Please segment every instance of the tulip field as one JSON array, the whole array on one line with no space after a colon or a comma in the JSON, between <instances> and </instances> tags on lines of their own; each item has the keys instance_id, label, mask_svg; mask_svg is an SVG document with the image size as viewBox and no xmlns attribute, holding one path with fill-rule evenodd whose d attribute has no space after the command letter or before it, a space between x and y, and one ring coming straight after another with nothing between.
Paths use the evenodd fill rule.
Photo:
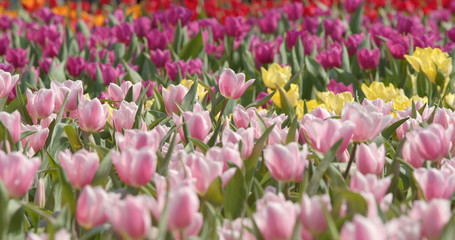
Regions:
<instances>
[{"instance_id":1,"label":"tulip field","mask_svg":"<svg viewBox=\"0 0 455 240\"><path fill-rule=\"evenodd\" d=\"M241 0L199 0L85 1L25 0L12 2L0 1L0 240L19 239L39 240L167 239L276 240L294 239L389 240L455 240L455 0L407 1L371 0L307 0L303 1Z\"/></svg>"}]
</instances>

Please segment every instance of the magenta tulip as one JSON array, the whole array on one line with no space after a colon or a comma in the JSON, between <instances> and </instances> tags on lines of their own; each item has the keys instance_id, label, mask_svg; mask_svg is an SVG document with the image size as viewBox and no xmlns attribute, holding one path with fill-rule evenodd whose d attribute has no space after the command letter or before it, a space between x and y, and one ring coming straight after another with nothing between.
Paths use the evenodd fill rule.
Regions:
<instances>
[{"instance_id":1,"label":"magenta tulip","mask_svg":"<svg viewBox=\"0 0 455 240\"><path fill-rule=\"evenodd\" d=\"M366 49L362 49L357 51L358 62L360 67L361 68L365 70L375 69L378 66L380 58L380 51L377 47L376 49L370 50Z\"/></svg>"}]
</instances>

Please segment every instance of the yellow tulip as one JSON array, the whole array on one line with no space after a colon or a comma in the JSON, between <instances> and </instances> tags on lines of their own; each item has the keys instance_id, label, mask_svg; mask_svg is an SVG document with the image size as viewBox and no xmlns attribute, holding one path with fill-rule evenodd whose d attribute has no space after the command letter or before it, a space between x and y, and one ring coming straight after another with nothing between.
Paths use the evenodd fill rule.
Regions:
<instances>
[{"instance_id":1,"label":"yellow tulip","mask_svg":"<svg viewBox=\"0 0 455 240\"><path fill-rule=\"evenodd\" d=\"M292 70L290 66L281 67L278 63L273 63L269 68L268 70L261 68L262 76L263 81L266 86L270 88L275 89L277 84L282 87L290 80L292 74Z\"/></svg>"},{"instance_id":2,"label":"yellow tulip","mask_svg":"<svg viewBox=\"0 0 455 240\"><path fill-rule=\"evenodd\" d=\"M444 101L450 108L455 109L455 94L451 93L448 93L445 98Z\"/></svg>"},{"instance_id":3,"label":"yellow tulip","mask_svg":"<svg viewBox=\"0 0 455 240\"><path fill-rule=\"evenodd\" d=\"M452 60L446 52L442 52L439 48L432 49L430 46L424 49L417 47L416 50L412 56L408 55L405 55L406 60L407 60L414 70L418 72L422 71L428 78L432 83L435 83L436 76L437 72L437 68L439 68L443 75L446 77L452 72Z\"/></svg>"},{"instance_id":4,"label":"yellow tulip","mask_svg":"<svg viewBox=\"0 0 455 240\"><path fill-rule=\"evenodd\" d=\"M337 115L341 114L341 111L347 101L352 102L355 100L350 92L344 92L336 94L330 91L326 91L328 92L321 92L317 93L318 98L324 103L325 107L329 112L334 111Z\"/></svg>"},{"instance_id":5,"label":"yellow tulip","mask_svg":"<svg viewBox=\"0 0 455 240\"><path fill-rule=\"evenodd\" d=\"M197 93L200 100L202 100L207 93L202 85L199 84L197 87ZM184 86L185 86L189 91L194 82L191 80L182 79L180 83L180 84Z\"/></svg>"},{"instance_id":6,"label":"yellow tulip","mask_svg":"<svg viewBox=\"0 0 455 240\"><path fill-rule=\"evenodd\" d=\"M401 95L404 96L403 90L401 89L397 89L391 84L390 83L388 87L385 87L384 83L375 81L371 83L369 87L368 87L364 84L361 85L361 88L365 96L368 100L374 100L379 98L384 100L384 102L388 102L392 100L397 96Z\"/></svg>"},{"instance_id":7,"label":"yellow tulip","mask_svg":"<svg viewBox=\"0 0 455 240\"><path fill-rule=\"evenodd\" d=\"M317 101L313 99L306 102L307 108L309 113L319 107L325 108L325 105L317 102ZM304 100L298 100L296 108L296 114L299 120L300 120L303 118L304 114Z\"/></svg>"},{"instance_id":8,"label":"yellow tulip","mask_svg":"<svg viewBox=\"0 0 455 240\"><path fill-rule=\"evenodd\" d=\"M299 89L298 85L294 84L291 84L289 89L286 93L289 99L292 106L294 107L297 105L299 98ZM281 102L280 95L279 91L275 91L277 92L272 96L273 103L278 107L281 108ZM274 91L270 89L267 89L267 90L269 94Z\"/></svg>"},{"instance_id":9,"label":"yellow tulip","mask_svg":"<svg viewBox=\"0 0 455 240\"><path fill-rule=\"evenodd\" d=\"M403 95L399 95L392 100L393 102L392 108L395 110L399 111L403 111L404 110L408 107L412 106L412 101L416 102L420 101L424 104L428 102L428 98L426 97L422 98L418 96L413 96L410 98L407 97Z\"/></svg>"}]
</instances>

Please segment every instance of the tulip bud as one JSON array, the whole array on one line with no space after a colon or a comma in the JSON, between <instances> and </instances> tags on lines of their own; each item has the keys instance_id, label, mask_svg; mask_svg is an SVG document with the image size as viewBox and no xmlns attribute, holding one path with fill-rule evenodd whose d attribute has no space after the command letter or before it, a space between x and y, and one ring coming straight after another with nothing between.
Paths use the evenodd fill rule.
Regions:
<instances>
[{"instance_id":1,"label":"tulip bud","mask_svg":"<svg viewBox=\"0 0 455 240\"><path fill-rule=\"evenodd\" d=\"M99 186L95 187L91 187L90 185L86 185L83 190L77 201L76 216L77 222L82 226L87 229L102 225L107 222L107 215L103 206L106 202L108 197L107 193Z\"/></svg>"},{"instance_id":2,"label":"tulip bud","mask_svg":"<svg viewBox=\"0 0 455 240\"><path fill-rule=\"evenodd\" d=\"M147 184L151 179L156 170L157 160L156 154L153 149L147 148L143 148L139 150L128 148L121 153L116 151L112 151L112 161L121 180L130 186L138 187Z\"/></svg>"},{"instance_id":3,"label":"tulip bud","mask_svg":"<svg viewBox=\"0 0 455 240\"><path fill-rule=\"evenodd\" d=\"M357 168L361 173L366 174L370 173L374 174L379 175L381 174L384 166L385 160L385 149L383 144L378 148L375 143L367 145L363 143L358 146L357 152L356 150L355 156Z\"/></svg>"},{"instance_id":4,"label":"tulip bud","mask_svg":"<svg viewBox=\"0 0 455 240\"><path fill-rule=\"evenodd\" d=\"M101 131L104 127L109 116L108 105L106 104L102 104L97 98L90 100L83 98L79 104L78 108L79 118L79 125L82 130L88 132L97 132Z\"/></svg>"},{"instance_id":5,"label":"tulip bud","mask_svg":"<svg viewBox=\"0 0 455 240\"><path fill-rule=\"evenodd\" d=\"M173 230L184 229L190 225L195 218L198 211L200 203L198 198L195 192L188 187L183 186L172 190L169 194L168 213L168 229Z\"/></svg>"},{"instance_id":6,"label":"tulip bud","mask_svg":"<svg viewBox=\"0 0 455 240\"><path fill-rule=\"evenodd\" d=\"M90 185L97 169L99 165L99 158L97 154L98 153L90 152L84 149L80 150L73 154L71 152L68 148L67 150L59 153L59 157L60 163L65 171L72 186L77 189L80 189L86 185Z\"/></svg>"},{"instance_id":7,"label":"tulip bud","mask_svg":"<svg viewBox=\"0 0 455 240\"><path fill-rule=\"evenodd\" d=\"M219 82L218 82L221 95L228 99L237 99L241 97L246 90L254 81L254 79L249 80L245 84L245 75L242 73L237 74L231 69L223 69L222 73L220 76Z\"/></svg>"},{"instance_id":8,"label":"tulip bud","mask_svg":"<svg viewBox=\"0 0 455 240\"><path fill-rule=\"evenodd\" d=\"M34 93L31 92L31 90L27 89L26 96L27 94L27 104L26 106L27 110L32 118L37 119L41 119L46 118L50 116L54 110L54 94L52 90L43 88L38 91Z\"/></svg>"},{"instance_id":9,"label":"tulip bud","mask_svg":"<svg viewBox=\"0 0 455 240\"><path fill-rule=\"evenodd\" d=\"M10 76L12 75L10 73L3 70L0 70L0 98L3 98L8 97L8 96L12 90L16 85L19 79L19 75L15 74L17 75Z\"/></svg>"},{"instance_id":10,"label":"tulip bud","mask_svg":"<svg viewBox=\"0 0 455 240\"><path fill-rule=\"evenodd\" d=\"M15 198L21 197L26 194L30 187L32 186L35 175L40 166L41 162L39 158L33 158L29 159L22 154L18 152L14 152L7 154L0 150L0 169L3 169L0 172L0 179L3 183L10 197Z\"/></svg>"},{"instance_id":11,"label":"tulip bud","mask_svg":"<svg viewBox=\"0 0 455 240\"><path fill-rule=\"evenodd\" d=\"M301 152L299 149L298 143L292 142L285 146L280 144L276 144L272 146L268 146L264 151L265 164L269 170L273 178L277 180L286 182L295 181L301 181L306 162L307 152L307 145L303 145L303 149Z\"/></svg>"},{"instance_id":12,"label":"tulip bud","mask_svg":"<svg viewBox=\"0 0 455 240\"><path fill-rule=\"evenodd\" d=\"M44 208L46 201L45 188L44 183L44 179L40 178L38 181L36 189L34 201L35 205L41 208Z\"/></svg>"}]
</instances>

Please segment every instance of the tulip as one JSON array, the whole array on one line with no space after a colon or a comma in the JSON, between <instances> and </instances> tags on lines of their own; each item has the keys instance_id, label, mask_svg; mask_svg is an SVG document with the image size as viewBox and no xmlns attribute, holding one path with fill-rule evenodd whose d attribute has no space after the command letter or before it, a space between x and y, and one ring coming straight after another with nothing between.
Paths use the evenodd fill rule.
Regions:
<instances>
[{"instance_id":1,"label":"tulip","mask_svg":"<svg viewBox=\"0 0 455 240\"><path fill-rule=\"evenodd\" d=\"M455 190L455 174L447 169L437 170L439 169L430 169L420 168L413 171L414 177L419 184L421 188L426 200L430 201L431 199L438 198L450 199L452 195Z\"/></svg>"},{"instance_id":2,"label":"tulip","mask_svg":"<svg viewBox=\"0 0 455 240\"><path fill-rule=\"evenodd\" d=\"M415 51L412 56L408 55L405 55L405 58L415 71L419 72L422 71L429 78L430 82L435 83L436 75L437 71L436 66L440 70L445 77L449 76L452 71L452 60L446 52L442 52L441 49L437 48L433 49L429 47L424 49L417 47Z\"/></svg>"},{"instance_id":3,"label":"tulip","mask_svg":"<svg viewBox=\"0 0 455 240\"><path fill-rule=\"evenodd\" d=\"M224 145L233 144L237 144L241 142L242 146L241 149L241 153L242 159L246 159L251 156L254 146L254 129L250 128L245 129L241 128L237 129L237 131L235 132L228 128L225 128L225 129L222 134L222 142L224 147Z\"/></svg>"},{"instance_id":4,"label":"tulip","mask_svg":"<svg viewBox=\"0 0 455 240\"><path fill-rule=\"evenodd\" d=\"M357 168L362 174L366 174L370 173L374 174L379 175L381 174L384 166L385 160L385 149L383 144L378 148L376 144L374 143L367 145L363 143L359 145L355 154L355 158L357 166Z\"/></svg>"},{"instance_id":5,"label":"tulip","mask_svg":"<svg viewBox=\"0 0 455 240\"><path fill-rule=\"evenodd\" d=\"M49 129L47 128L43 128L42 126L38 125L26 125L22 127L22 131L24 132L29 131L36 131L36 132L26 137L21 140L23 146L25 146L27 142L34 152L36 152L43 148L48 137L49 133Z\"/></svg>"},{"instance_id":6,"label":"tulip","mask_svg":"<svg viewBox=\"0 0 455 240\"><path fill-rule=\"evenodd\" d=\"M389 115L391 112L393 104L393 102L391 101L387 103L385 103L385 101L379 98L374 100L369 100L366 98L363 99L362 106L368 111L377 111L381 112L385 115Z\"/></svg>"},{"instance_id":7,"label":"tulip","mask_svg":"<svg viewBox=\"0 0 455 240\"><path fill-rule=\"evenodd\" d=\"M34 203L34 204L40 208L44 208L46 201L45 188L44 183L44 179L40 178L38 181L35 194Z\"/></svg>"},{"instance_id":8,"label":"tulip","mask_svg":"<svg viewBox=\"0 0 455 240\"><path fill-rule=\"evenodd\" d=\"M189 111L182 113L184 119L186 123L191 137L196 138L202 141L206 138L208 134L212 129L212 124L209 111L200 111L188 112Z\"/></svg>"},{"instance_id":9,"label":"tulip","mask_svg":"<svg viewBox=\"0 0 455 240\"><path fill-rule=\"evenodd\" d=\"M286 94L289 99L292 106L294 107L297 105L299 98L299 88L297 84L291 84L289 89L286 93ZM279 91L276 91L274 95L272 97L273 102L278 108L282 108L281 101L281 96ZM269 94L273 92L270 88L267 90Z\"/></svg>"},{"instance_id":10,"label":"tulip","mask_svg":"<svg viewBox=\"0 0 455 240\"><path fill-rule=\"evenodd\" d=\"M277 180L286 182L295 181L301 181L303 173L305 168L307 155L308 154L307 145L303 145L303 150L300 150L297 142L292 142L285 146L280 144L276 144L272 146L268 146L264 151L264 155L265 163L272 177Z\"/></svg>"},{"instance_id":11,"label":"tulip","mask_svg":"<svg viewBox=\"0 0 455 240\"><path fill-rule=\"evenodd\" d=\"M366 70L370 69L374 69L378 66L380 58L380 52L377 48L372 50L371 51L367 49L362 49L358 51L357 50L357 54L359 65L362 69Z\"/></svg>"},{"instance_id":12,"label":"tulip","mask_svg":"<svg viewBox=\"0 0 455 240\"><path fill-rule=\"evenodd\" d=\"M111 83L116 83L119 74L117 70L112 66L108 64L104 65L100 65L100 69L102 74L103 80L105 85L109 85Z\"/></svg>"},{"instance_id":13,"label":"tulip","mask_svg":"<svg viewBox=\"0 0 455 240\"><path fill-rule=\"evenodd\" d=\"M178 25L178 21L180 21L182 25L183 26L187 25L187 24L193 15L193 13L190 9L180 6L175 5L171 5L166 11L166 19L168 23L174 26Z\"/></svg>"},{"instance_id":14,"label":"tulip","mask_svg":"<svg viewBox=\"0 0 455 240\"><path fill-rule=\"evenodd\" d=\"M90 185L97 169L99 165L99 158L97 154L98 153L90 152L84 149L80 150L73 154L71 152L68 148L64 151L59 153L59 157L60 163L65 171L72 186L77 189L81 189L86 185Z\"/></svg>"},{"instance_id":15,"label":"tulip","mask_svg":"<svg viewBox=\"0 0 455 240\"><path fill-rule=\"evenodd\" d=\"M83 97L78 107L79 117L79 125L82 130L88 132L97 132L101 131L104 127L109 116L108 105L100 103L99 99L95 98L96 99L88 100Z\"/></svg>"},{"instance_id":16,"label":"tulip","mask_svg":"<svg viewBox=\"0 0 455 240\"><path fill-rule=\"evenodd\" d=\"M354 135L352 140L356 142L361 142L369 140L372 140L377 137L382 130L387 127L392 120L394 116L388 115L384 116L382 112L376 111L371 112L362 107L359 103L351 103L344 106L341 114L341 118L343 121L350 120L355 124L355 128Z\"/></svg>"},{"instance_id":17,"label":"tulip","mask_svg":"<svg viewBox=\"0 0 455 240\"><path fill-rule=\"evenodd\" d=\"M150 50L157 50L155 49L165 50L168 44L168 40L165 34L158 29L154 29L150 31L149 32L146 36L147 42Z\"/></svg>"},{"instance_id":18,"label":"tulip","mask_svg":"<svg viewBox=\"0 0 455 240\"><path fill-rule=\"evenodd\" d=\"M125 130L123 136L121 133L117 132L115 135L116 142L119 147L120 151L124 151L128 148L132 148L137 150L141 150L143 148L149 148L155 152L158 150L160 141L163 137L160 136L157 130L158 126L151 131L144 132L144 131L133 129L135 130Z\"/></svg>"},{"instance_id":19,"label":"tulip","mask_svg":"<svg viewBox=\"0 0 455 240\"><path fill-rule=\"evenodd\" d=\"M87 185L83 189L77 201L76 214L76 218L78 223L85 228L90 229L102 225L107 222L107 215L105 211L104 205L107 201L108 195L100 186L94 187Z\"/></svg>"},{"instance_id":20,"label":"tulip","mask_svg":"<svg viewBox=\"0 0 455 240\"><path fill-rule=\"evenodd\" d=\"M134 31L138 37L145 37L151 30L151 23L150 18L146 17L139 17L134 20L133 27Z\"/></svg>"},{"instance_id":21,"label":"tulip","mask_svg":"<svg viewBox=\"0 0 455 240\"><path fill-rule=\"evenodd\" d=\"M119 87L118 85L114 83L110 83L108 89L108 90L109 99L117 102L113 102L115 107L119 107L121 103L125 98L127 94L131 87L133 88L133 100L136 101L139 97L142 88L142 84L140 83L133 84L129 81L125 81Z\"/></svg>"},{"instance_id":22,"label":"tulip","mask_svg":"<svg viewBox=\"0 0 455 240\"><path fill-rule=\"evenodd\" d=\"M455 42L455 27L453 27L446 32L447 36L450 40L450 41Z\"/></svg>"},{"instance_id":23,"label":"tulip","mask_svg":"<svg viewBox=\"0 0 455 240\"><path fill-rule=\"evenodd\" d=\"M358 214L356 214L353 219L353 221L344 224L341 230L340 239L343 240L360 240L364 239L377 240L386 240L386 235L383 223L377 218L370 219Z\"/></svg>"},{"instance_id":24,"label":"tulip","mask_svg":"<svg viewBox=\"0 0 455 240\"><path fill-rule=\"evenodd\" d=\"M229 167L229 163L234 164L240 169L243 167L243 162L239 152L236 148L237 148L237 146L230 144L226 144L228 145L223 145L223 147L216 147L216 146L211 148L206 152L206 156L207 158L217 162L223 163L223 172L224 172L228 171ZM230 168L234 170L236 169L234 168ZM235 175L235 170L234 173Z\"/></svg>"},{"instance_id":25,"label":"tulip","mask_svg":"<svg viewBox=\"0 0 455 240\"><path fill-rule=\"evenodd\" d=\"M164 88L162 90L163 99L166 111L170 116L172 112L173 113L179 113L179 109L175 103L182 104L183 99L187 93L188 91L186 87L182 85L176 85L178 86L173 85L169 85L169 89L168 90Z\"/></svg>"},{"instance_id":26,"label":"tulip","mask_svg":"<svg viewBox=\"0 0 455 240\"><path fill-rule=\"evenodd\" d=\"M336 94L330 91L326 91L328 92L319 92L318 91L317 96L324 104L325 105L321 105L326 108L328 112L333 112L337 115L341 114L342 110L346 105L349 102L353 102L354 100L353 95L349 92L343 92ZM307 105L308 107L308 102Z\"/></svg>"},{"instance_id":27,"label":"tulip","mask_svg":"<svg viewBox=\"0 0 455 240\"><path fill-rule=\"evenodd\" d=\"M323 69L327 69L335 67L341 67L342 61L342 47L338 44L334 44L326 50L322 52L321 52L316 56L316 60L325 68Z\"/></svg>"},{"instance_id":28,"label":"tulip","mask_svg":"<svg viewBox=\"0 0 455 240\"><path fill-rule=\"evenodd\" d=\"M432 124L425 128L418 128L413 131L406 134L406 138L412 145L412 149L418 153L422 159L427 160L438 161L447 155L451 147L451 137L454 130L451 125L446 131L440 124Z\"/></svg>"},{"instance_id":29,"label":"tulip","mask_svg":"<svg viewBox=\"0 0 455 240\"><path fill-rule=\"evenodd\" d=\"M390 176L382 179L378 179L375 175L371 174L363 175L359 172L356 172L352 178L350 184L350 189L357 192L362 193L372 193L375 198L376 202L382 202L383 199L390 185L391 181Z\"/></svg>"},{"instance_id":30,"label":"tulip","mask_svg":"<svg viewBox=\"0 0 455 240\"><path fill-rule=\"evenodd\" d=\"M324 120L313 117L314 118L304 118L302 121L301 135L305 133L308 137L314 149L322 153L326 153L335 143L341 139L344 139L337 153L340 156L347 148L350 142L354 132L355 128L354 122L347 121L343 122L339 120L335 119L328 119Z\"/></svg>"},{"instance_id":31,"label":"tulip","mask_svg":"<svg viewBox=\"0 0 455 240\"><path fill-rule=\"evenodd\" d=\"M302 211L301 216L301 220L303 228L313 234L319 234L325 231L327 227L327 224L323 209L326 208L326 211L329 212L331 211L330 197L327 195L323 195L321 196L317 195L310 197L306 194L302 195L301 208Z\"/></svg>"},{"instance_id":32,"label":"tulip","mask_svg":"<svg viewBox=\"0 0 455 240\"><path fill-rule=\"evenodd\" d=\"M350 13L354 13L361 4L362 4L363 0L346 0L344 3L344 7L346 11Z\"/></svg>"},{"instance_id":33,"label":"tulip","mask_svg":"<svg viewBox=\"0 0 455 240\"><path fill-rule=\"evenodd\" d=\"M14 112L10 114L4 111L0 112L0 120L2 123L8 130L10 134L13 141L14 142L15 142L19 141L22 130L21 125L21 118L20 114L18 110L15 110Z\"/></svg>"},{"instance_id":34,"label":"tulip","mask_svg":"<svg viewBox=\"0 0 455 240\"><path fill-rule=\"evenodd\" d=\"M242 17L241 16L237 17L233 17L229 16L230 17L226 17L224 25L225 31L227 36L233 37L237 37L241 35L243 32L245 28L245 19Z\"/></svg>"},{"instance_id":35,"label":"tulip","mask_svg":"<svg viewBox=\"0 0 455 240\"><path fill-rule=\"evenodd\" d=\"M293 21L301 18L303 14L303 4L298 2L294 2L290 4L286 4L283 9L287 16L289 20Z\"/></svg>"},{"instance_id":36,"label":"tulip","mask_svg":"<svg viewBox=\"0 0 455 240\"><path fill-rule=\"evenodd\" d=\"M269 63L273 63L274 59L276 46L274 42L264 42L266 43L259 44L254 47L254 54L257 67L258 66Z\"/></svg>"},{"instance_id":37,"label":"tulip","mask_svg":"<svg viewBox=\"0 0 455 240\"><path fill-rule=\"evenodd\" d=\"M119 110L114 109L112 115L113 121L117 132L122 132L122 129L132 129L135 122L136 113L138 109L138 107L134 102L130 102L122 101L120 105L120 106Z\"/></svg>"},{"instance_id":38,"label":"tulip","mask_svg":"<svg viewBox=\"0 0 455 240\"><path fill-rule=\"evenodd\" d=\"M414 24L413 21L414 20L410 17L404 16L402 15L397 18L397 27L396 27L398 32L402 34L406 34L410 33Z\"/></svg>"},{"instance_id":39,"label":"tulip","mask_svg":"<svg viewBox=\"0 0 455 240\"><path fill-rule=\"evenodd\" d=\"M226 219L225 218L222 227L218 227L217 230L218 238L221 240L236 240L240 239L249 240L255 240L256 238L252 233L248 231L248 229L252 229L252 223L251 219L247 218L237 218L236 220L230 221Z\"/></svg>"},{"instance_id":40,"label":"tulip","mask_svg":"<svg viewBox=\"0 0 455 240\"><path fill-rule=\"evenodd\" d=\"M272 10L268 10L264 15L259 21L259 26L262 32L266 34L271 34L275 33L278 28L278 21L281 16L280 13L277 12Z\"/></svg>"},{"instance_id":41,"label":"tulip","mask_svg":"<svg viewBox=\"0 0 455 240\"><path fill-rule=\"evenodd\" d=\"M171 190L169 194L168 211L168 229L173 230L181 230L186 228L190 226L197 216L198 211L200 205L199 200L196 194L190 187L184 186L180 186Z\"/></svg>"},{"instance_id":42,"label":"tulip","mask_svg":"<svg viewBox=\"0 0 455 240\"><path fill-rule=\"evenodd\" d=\"M52 90L43 88L33 94L29 88L26 92L27 98L27 103L26 108L31 117L35 119L41 119L46 118L50 116L54 110L54 93Z\"/></svg>"},{"instance_id":43,"label":"tulip","mask_svg":"<svg viewBox=\"0 0 455 240\"><path fill-rule=\"evenodd\" d=\"M292 235L297 218L300 212L299 206L294 203L290 201L285 200L282 194L277 196L270 192L266 192L266 193L262 199L258 200L256 210L257 211L253 214L253 218L264 239L266 240L281 239L290 239Z\"/></svg>"},{"instance_id":44,"label":"tulip","mask_svg":"<svg viewBox=\"0 0 455 240\"><path fill-rule=\"evenodd\" d=\"M28 50L27 49L15 48L11 48L6 51L6 61L7 61L11 64L17 69L22 68L26 65L28 61L27 54Z\"/></svg>"},{"instance_id":45,"label":"tulip","mask_svg":"<svg viewBox=\"0 0 455 240\"><path fill-rule=\"evenodd\" d=\"M330 79L330 81L328 85L327 86L327 90L333 92L334 94L338 94L344 92L348 92L354 95L353 91L353 87L352 83L347 86L346 86L341 82L336 82L336 80L332 79Z\"/></svg>"},{"instance_id":46,"label":"tulip","mask_svg":"<svg viewBox=\"0 0 455 240\"><path fill-rule=\"evenodd\" d=\"M157 161L156 153L151 149L147 148L143 148L140 150L130 148L126 148L122 153L115 151L112 152L112 161L121 180L130 186L137 187L142 186L146 184L150 181L154 174L156 169Z\"/></svg>"},{"instance_id":47,"label":"tulip","mask_svg":"<svg viewBox=\"0 0 455 240\"><path fill-rule=\"evenodd\" d=\"M451 212L450 201L443 199L433 199L427 203L423 201L419 200L414 202L413 207L409 213L410 218L416 221L422 221L421 225L422 231L421 230L422 236L428 239L438 239L443 229L448 222L451 218Z\"/></svg>"},{"instance_id":48,"label":"tulip","mask_svg":"<svg viewBox=\"0 0 455 240\"><path fill-rule=\"evenodd\" d=\"M188 154L187 164L189 165L192 177L196 179L195 187L198 194L205 195L212 182L218 177L222 175L223 166L223 162L215 161L211 159L207 158L201 154Z\"/></svg>"},{"instance_id":49,"label":"tulip","mask_svg":"<svg viewBox=\"0 0 455 240\"><path fill-rule=\"evenodd\" d=\"M224 68L220 77L219 82L218 82L221 95L228 99L235 99L233 100L240 98L246 90L255 80L253 79L250 80L245 83L245 75L242 73L236 74L232 69L228 69Z\"/></svg>"},{"instance_id":50,"label":"tulip","mask_svg":"<svg viewBox=\"0 0 455 240\"><path fill-rule=\"evenodd\" d=\"M361 33L357 34L353 34L347 37L347 40L343 42L345 44L348 51L349 56L353 57L355 53L362 42L364 41L365 35L364 33ZM351 1L358 1L356 0L348 0Z\"/></svg>"},{"instance_id":51,"label":"tulip","mask_svg":"<svg viewBox=\"0 0 455 240\"><path fill-rule=\"evenodd\" d=\"M68 80L62 83L55 81L51 81L51 89L54 93L54 100L55 112L59 111L67 94L68 94L67 101L65 107L65 111L73 111L77 109L78 103L81 99L83 94L83 85L81 80L74 81Z\"/></svg>"},{"instance_id":52,"label":"tulip","mask_svg":"<svg viewBox=\"0 0 455 240\"><path fill-rule=\"evenodd\" d=\"M393 239L400 240L398 239L409 240L420 240L421 238L421 227L419 222L413 220L406 216L400 216L400 217L389 220L386 224L387 239Z\"/></svg>"},{"instance_id":53,"label":"tulip","mask_svg":"<svg viewBox=\"0 0 455 240\"><path fill-rule=\"evenodd\" d=\"M392 56L397 59L404 59L406 54L409 52L409 43L401 36L393 36L395 37L388 38L386 42L386 44Z\"/></svg>"},{"instance_id":54,"label":"tulip","mask_svg":"<svg viewBox=\"0 0 455 240\"><path fill-rule=\"evenodd\" d=\"M176 79L179 72L180 72L181 76L185 76L186 73L189 72L189 68L188 63L182 60L181 60L177 62L172 62L170 61L165 63L165 69L168 76L171 81L175 81L178 79Z\"/></svg>"},{"instance_id":55,"label":"tulip","mask_svg":"<svg viewBox=\"0 0 455 240\"><path fill-rule=\"evenodd\" d=\"M125 199L119 201L113 202L111 207L105 210L114 230L120 236L125 239L140 239L144 237L150 230L151 225L151 221L150 214L141 198L132 196L133 195L127 195Z\"/></svg>"},{"instance_id":56,"label":"tulip","mask_svg":"<svg viewBox=\"0 0 455 240\"><path fill-rule=\"evenodd\" d=\"M326 34L326 35L331 37L333 41L337 42L341 42L343 40L343 36L346 31L346 26L345 28L344 22L339 19L324 19L323 23Z\"/></svg>"},{"instance_id":57,"label":"tulip","mask_svg":"<svg viewBox=\"0 0 455 240\"><path fill-rule=\"evenodd\" d=\"M9 196L13 198L19 198L23 196L30 188L32 186L35 175L40 166L41 162L39 158L33 158L29 159L22 154L18 152L6 153L0 150L0 179L5 187L7 191Z\"/></svg>"},{"instance_id":58,"label":"tulip","mask_svg":"<svg viewBox=\"0 0 455 240\"><path fill-rule=\"evenodd\" d=\"M10 42L10 38L9 40L8 34L7 36L6 34L1 37L0 38L0 56L2 56L6 54L6 53L9 48Z\"/></svg>"},{"instance_id":59,"label":"tulip","mask_svg":"<svg viewBox=\"0 0 455 240\"><path fill-rule=\"evenodd\" d=\"M172 60L170 52L170 50L162 50L158 49L154 51L151 51L151 54L150 52L151 59L156 66L156 67L160 68L165 67L166 63L171 62Z\"/></svg>"},{"instance_id":60,"label":"tulip","mask_svg":"<svg viewBox=\"0 0 455 240\"><path fill-rule=\"evenodd\" d=\"M269 66L268 70L261 68L261 72L263 81L266 86L270 88L275 89L277 84L281 87L283 88L286 83L290 80L292 74L292 70L290 66L281 67L278 63L274 63Z\"/></svg>"}]
</instances>

